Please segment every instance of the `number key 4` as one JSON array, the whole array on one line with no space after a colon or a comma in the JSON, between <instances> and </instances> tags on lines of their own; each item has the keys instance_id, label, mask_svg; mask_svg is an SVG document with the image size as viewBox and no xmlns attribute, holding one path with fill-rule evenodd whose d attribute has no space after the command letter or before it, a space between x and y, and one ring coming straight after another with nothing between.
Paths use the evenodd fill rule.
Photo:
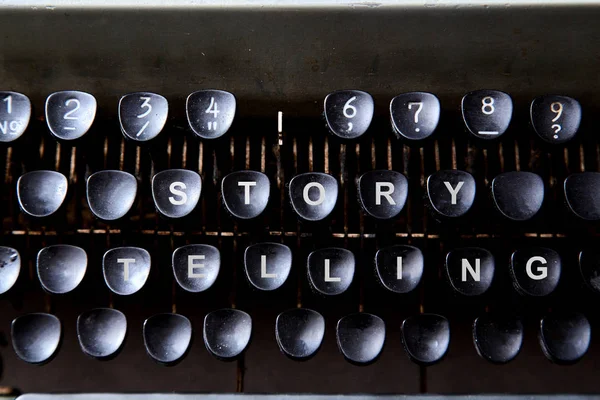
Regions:
<instances>
[{"instance_id":1,"label":"number key 4","mask_svg":"<svg viewBox=\"0 0 600 400\"><path fill-rule=\"evenodd\" d=\"M154 93L146 92L138 92L125 95L120 99L119 106L119 121L123 135L128 139L138 142L145 142L153 139L164 129L168 114L168 101L162 96Z\"/></svg>"},{"instance_id":2,"label":"number key 4","mask_svg":"<svg viewBox=\"0 0 600 400\"><path fill-rule=\"evenodd\" d=\"M513 103L511 97L506 93L494 90L478 90L465 95L462 100L462 113L464 122L470 133L476 137L483 139L493 139L502 135L507 129L510 123L513 112Z\"/></svg>"},{"instance_id":3,"label":"number key 4","mask_svg":"<svg viewBox=\"0 0 600 400\"><path fill-rule=\"evenodd\" d=\"M63 91L54 93L47 97L45 107L46 121L50 131L56 138L67 141L79 139L88 132L95 118L97 106L96 99L89 93L78 91Z\"/></svg>"},{"instance_id":4,"label":"number key 4","mask_svg":"<svg viewBox=\"0 0 600 400\"><path fill-rule=\"evenodd\" d=\"M188 122L193 132L198 136L204 139L215 139L224 135L230 128L233 122L236 111L236 100L234 95L228 92L219 90L203 90L192 93L188 97L186 103L186 110Z\"/></svg>"},{"instance_id":5,"label":"number key 4","mask_svg":"<svg viewBox=\"0 0 600 400\"><path fill-rule=\"evenodd\" d=\"M580 125L582 112L581 107L578 101L569 97L554 95L547 95L536 98L532 101L530 109L531 122L535 131L544 141L554 144L564 143L572 139L576 134Z\"/></svg>"},{"instance_id":6,"label":"number key 4","mask_svg":"<svg viewBox=\"0 0 600 400\"><path fill-rule=\"evenodd\" d=\"M366 132L370 125L373 117L374 109L374 101L370 94L362 91L354 90L344 90L333 92L326 96L324 103L324 113L327 125L330 131L337 136L346 139L352 139L360 137Z\"/></svg>"}]
</instances>

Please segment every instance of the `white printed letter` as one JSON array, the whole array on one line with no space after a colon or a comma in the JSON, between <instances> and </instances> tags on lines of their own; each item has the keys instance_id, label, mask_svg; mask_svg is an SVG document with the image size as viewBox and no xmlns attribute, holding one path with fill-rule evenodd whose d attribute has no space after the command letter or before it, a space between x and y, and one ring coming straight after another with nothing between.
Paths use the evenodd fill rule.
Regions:
<instances>
[{"instance_id":1,"label":"white printed letter","mask_svg":"<svg viewBox=\"0 0 600 400\"><path fill-rule=\"evenodd\" d=\"M534 274L532 270L532 264L537 261L544 265L547 264L547 260L542 257L538 256L534 256L527 261L526 268L526 272L529 277L534 280L541 280L547 277L548 273L547 272L547 267L539 266L537 269L538 275Z\"/></svg>"},{"instance_id":2,"label":"white printed letter","mask_svg":"<svg viewBox=\"0 0 600 400\"><path fill-rule=\"evenodd\" d=\"M330 261L329 259L325 259L324 261L325 265L325 282L341 282L341 278L339 277L331 277L330 274Z\"/></svg>"},{"instance_id":3,"label":"white printed letter","mask_svg":"<svg viewBox=\"0 0 600 400\"><path fill-rule=\"evenodd\" d=\"M136 260L132 258L128 258L122 259L118 258L117 261L119 263L123 263L124 267L124 281L128 281L129 279L129 264L137 262L136 261Z\"/></svg>"},{"instance_id":4,"label":"white printed letter","mask_svg":"<svg viewBox=\"0 0 600 400\"><path fill-rule=\"evenodd\" d=\"M244 200L244 204L248 205L249 203L250 205L250 187L252 186L256 186L258 182L252 181L240 181L239 183L238 181L238 186L243 186L245 189Z\"/></svg>"},{"instance_id":5,"label":"white printed letter","mask_svg":"<svg viewBox=\"0 0 600 400\"><path fill-rule=\"evenodd\" d=\"M188 278L204 278L206 274L198 273L194 269L204 268L204 263L194 263L195 260L204 260L206 256L202 255L189 255L188 258Z\"/></svg>"},{"instance_id":6,"label":"white printed letter","mask_svg":"<svg viewBox=\"0 0 600 400\"><path fill-rule=\"evenodd\" d=\"M457 184L456 188L452 188L450 182L445 181L444 183L451 195L451 204L457 204L457 195L460 190L464 184L464 183L465 182L461 181Z\"/></svg>"},{"instance_id":7,"label":"white printed letter","mask_svg":"<svg viewBox=\"0 0 600 400\"><path fill-rule=\"evenodd\" d=\"M467 281L467 270L475 281L479 282L480 280L480 259L475 259L475 269L473 269L473 268L467 259L462 259L462 281L465 282Z\"/></svg>"},{"instance_id":8,"label":"white printed letter","mask_svg":"<svg viewBox=\"0 0 600 400\"><path fill-rule=\"evenodd\" d=\"M267 273L267 262L266 264L267 256L265 255L261 255L261 278L276 278L277 276L277 274L271 274Z\"/></svg>"},{"instance_id":9,"label":"white printed letter","mask_svg":"<svg viewBox=\"0 0 600 400\"><path fill-rule=\"evenodd\" d=\"M315 182L310 182L304 187L303 194L304 201L309 205L314 206L319 205L325 201L325 189L323 185L319 183ZM319 191L319 195L318 199L314 201L309 198L309 192L312 187L316 187Z\"/></svg>"},{"instance_id":10,"label":"white printed letter","mask_svg":"<svg viewBox=\"0 0 600 400\"><path fill-rule=\"evenodd\" d=\"M170 195L169 200L173 205L182 205L186 203L187 201L187 194L181 190L186 190L186 185L182 182L174 182L170 185L169 189L172 194L176 196L180 196L182 198L178 200L174 197Z\"/></svg>"},{"instance_id":11,"label":"white printed letter","mask_svg":"<svg viewBox=\"0 0 600 400\"><path fill-rule=\"evenodd\" d=\"M402 280L402 257L398 256L397 259L397 278L398 280Z\"/></svg>"},{"instance_id":12,"label":"white printed letter","mask_svg":"<svg viewBox=\"0 0 600 400\"><path fill-rule=\"evenodd\" d=\"M381 205L381 198L384 196L390 205L397 205L391 196L394 191L394 185L390 182L376 182L375 187L376 205ZM382 188L387 188L387 190L382 190Z\"/></svg>"}]
</instances>

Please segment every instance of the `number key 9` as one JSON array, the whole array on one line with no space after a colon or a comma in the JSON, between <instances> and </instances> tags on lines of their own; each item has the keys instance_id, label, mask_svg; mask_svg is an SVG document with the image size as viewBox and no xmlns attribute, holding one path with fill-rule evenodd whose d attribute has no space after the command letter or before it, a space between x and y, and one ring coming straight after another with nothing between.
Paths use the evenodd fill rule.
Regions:
<instances>
[{"instance_id":1,"label":"number key 9","mask_svg":"<svg viewBox=\"0 0 600 400\"><path fill-rule=\"evenodd\" d=\"M531 123L536 133L546 142L555 144L564 143L572 139L576 134L580 126L582 110L578 101L570 97L554 95L546 95L537 98L532 101L530 109Z\"/></svg>"}]
</instances>

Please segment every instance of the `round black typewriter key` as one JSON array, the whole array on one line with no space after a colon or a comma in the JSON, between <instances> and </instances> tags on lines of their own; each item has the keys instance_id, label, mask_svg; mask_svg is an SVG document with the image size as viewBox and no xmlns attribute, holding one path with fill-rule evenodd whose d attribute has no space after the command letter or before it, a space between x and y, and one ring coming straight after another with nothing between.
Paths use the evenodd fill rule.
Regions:
<instances>
[{"instance_id":1,"label":"round black typewriter key","mask_svg":"<svg viewBox=\"0 0 600 400\"><path fill-rule=\"evenodd\" d=\"M122 96L119 102L118 115L122 133L127 138L137 142L146 142L153 139L158 136L165 126L168 114L168 101L162 96L154 93L146 92L138 92Z\"/></svg>"},{"instance_id":2,"label":"round black typewriter key","mask_svg":"<svg viewBox=\"0 0 600 400\"><path fill-rule=\"evenodd\" d=\"M415 247L407 245L395 245L378 250L375 256L375 265L377 275L382 285L387 289L396 293L407 293L415 289L419 283L423 274L424 264L424 258L421 250Z\"/></svg>"},{"instance_id":3,"label":"round black typewriter key","mask_svg":"<svg viewBox=\"0 0 600 400\"><path fill-rule=\"evenodd\" d=\"M17 250L9 247L0 246L0 295L6 292L12 288L16 282L19 276L21 267L21 257Z\"/></svg>"},{"instance_id":4,"label":"round black typewriter key","mask_svg":"<svg viewBox=\"0 0 600 400\"><path fill-rule=\"evenodd\" d=\"M110 308L97 308L80 314L77 320L77 334L80 346L83 352L92 357L100 359L112 357L119 351L123 344L127 330L127 321L125 315L120 311Z\"/></svg>"},{"instance_id":5,"label":"round black typewriter key","mask_svg":"<svg viewBox=\"0 0 600 400\"><path fill-rule=\"evenodd\" d=\"M462 295L471 296L481 295L487 291L491 285L494 277L495 267L495 263L493 255L488 251L482 248L472 247L454 249L446 255L446 273L453 289Z\"/></svg>"},{"instance_id":6,"label":"round black typewriter key","mask_svg":"<svg viewBox=\"0 0 600 400\"><path fill-rule=\"evenodd\" d=\"M155 206L160 214L168 218L181 218L191 213L197 205L201 194L202 184L200 175L194 171L182 169L172 169L158 172L152 179L152 193Z\"/></svg>"},{"instance_id":7,"label":"round black typewriter key","mask_svg":"<svg viewBox=\"0 0 600 400\"><path fill-rule=\"evenodd\" d=\"M509 219L516 221L524 221L532 218L541 208L544 198L544 182L540 176L530 172L514 171L500 174L493 179L491 186L492 195L495 205L502 215Z\"/></svg>"},{"instance_id":8,"label":"round black typewriter key","mask_svg":"<svg viewBox=\"0 0 600 400\"><path fill-rule=\"evenodd\" d=\"M553 292L557 286L559 282L561 274L561 259L559 255L556 251L546 248L535 247L533 248L521 249L514 252L511 257L510 267L510 271L514 286L517 291L522 294L532 296L545 296Z\"/></svg>"},{"instance_id":9,"label":"round black typewriter key","mask_svg":"<svg viewBox=\"0 0 600 400\"><path fill-rule=\"evenodd\" d=\"M430 175L427 180L427 196L433 210L442 217L455 218L465 215L471 208L474 202L476 191L476 184L472 175L466 172L458 170L443 170Z\"/></svg>"},{"instance_id":10,"label":"round black typewriter key","mask_svg":"<svg viewBox=\"0 0 600 400\"><path fill-rule=\"evenodd\" d=\"M276 339L279 347L283 354L295 360L304 360L308 359L316 354L320 347L324 336L325 328L325 320L321 314L310 309L302 308L296 308L280 313L276 320Z\"/></svg>"},{"instance_id":11,"label":"round black typewriter key","mask_svg":"<svg viewBox=\"0 0 600 400\"><path fill-rule=\"evenodd\" d=\"M376 315L360 312L343 317L338 321L336 331L336 337L339 350L348 361L352 363L362 365L369 364L375 361L380 354L385 342L386 330L384 321Z\"/></svg>"},{"instance_id":12,"label":"round black typewriter key","mask_svg":"<svg viewBox=\"0 0 600 400\"><path fill-rule=\"evenodd\" d=\"M92 174L87 180L87 198L90 209L97 218L108 221L116 220L126 215L130 210L135 200L137 192L137 181L135 177L129 173L117 170L104 170Z\"/></svg>"},{"instance_id":13,"label":"round black typewriter key","mask_svg":"<svg viewBox=\"0 0 600 400\"><path fill-rule=\"evenodd\" d=\"M283 285L287 279L291 269L292 263L292 253L289 247L279 243L259 243L247 247L244 254L244 267L247 278L251 285L258 290L269 291L277 289Z\"/></svg>"},{"instance_id":14,"label":"round black typewriter key","mask_svg":"<svg viewBox=\"0 0 600 400\"><path fill-rule=\"evenodd\" d=\"M35 364L41 364L49 361L56 352L59 346L61 340L62 332L60 320L54 315L43 313L33 313L18 317L12 321L11 328L11 334L13 347L15 352L20 359L28 363Z\"/></svg>"},{"instance_id":15,"label":"round black typewriter key","mask_svg":"<svg viewBox=\"0 0 600 400\"><path fill-rule=\"evenodd\" d=\"M503 92L494 90L480 90L467 93L462 100L462 113L464 122L470 133L476 137L483 139L494 139L500 137L507 129L511 121L513 110L513 105L511 97L507 94Z\"/></svg>"},{"instance_id":16,"label":"round black typewriter key","mask_svg":"<svg viewBox=\"0 0 600 400\"><path fill-rule=\"evenodd\" d=\"M81 282L86 274L88 258L86 252L81 248L69 245L54 245L43 248L39 251L37 257L37 274L43 288L48 292L54 294L63 294L73 291Z\"/></svg>"},{"instance_id":17,"label":"round black typewriter key","mask_svg":"<svg viewBox=\"0 0 600 400\"><path fill-rule=\"evenodd\" d=\"M324 113L327 125L330 131L337 136L344 139L352 139L360 137L366 132L370 125L373 117L374 109L374 101L370 94L357 90L342 90L328 94L325 99L324 104Z\"/></svg>"},{"instance_id":18,"label":"round black typewriter key","mask_svg":"<svg viewBox=\"0 0 600 400\"><path fill-rule=\"evenodd\" d=\"M24 133L28 126L30 119L32 110L31 103L28 97L19 93L8 91L0 91L0 142L11 142L19 138Z\"/></svg>"},{"instance_id":19,"label":"round black typewriter key","mask_svg":"<svg viewBox=\"0 0 600 400\"><path fill-rule=\"evenodd\" d=\"M346 291L351 284L354 276L355 268L355 259L354 255L351 251L341 248L326 248L313 251L309 254L307 262L308 279L312 287L318 292L324 295L337 295Z\"/></svg>"},{"instance_id":20,"label":"round black typewriter key","mask_svg":"<svg viewBox=\"0 0 600 400\"><path fill-rule=\"evenodd\" d=\"M187 353L192 337L192 325L188 318L179 314L164 313L155 315L144 321L143 328L143 335L145 348L149 356L156 361L162 364L172 364L180 360Z\"/></svg>"},{"instance_id":21,"label":"round black typewriter key","mask_svg":"<svg viewBox=\"0 0 600 400\"><path fill-rule=\"evenodd\" d=\"M405 176L399 172L388 170L378 170L368 172L360 176L358 180L358 188L359 198L361 205L367 214L375 218L382 219L390 219L396 217L401 211L405 204L408 192L408 182Z\"/></svg>"},{"instance_id":22,"label":"round black typewriter key","mask_svg":"<svg viewBox=\"0 0 600 400\"><path fill-rule=\"evenodd\" d=\"M590 221L595 221L600 220L600 172L584 172L573 174L566 178L564 184L564 189L567 206L573 214L582 219Z\"/></svg>"},{"instance_id":23,"label":"round black typewriter key","mask_svg":"<svg viewBox=\"0 0 600 400\"><path fill-rule=\"evenodd\" d=\"M224 177L221 184L223 202L227 210L235 217L241 219L250 219L258 217L265 209L268 203L270 195L270 182L267 176L260 172L247 170L233 172Z\"/></svg>"},{"instance_id":24,"label":"round black typewriter key","mask_svg":"<svg viewBox=\"0 0 600 400\"><path fill-rule=\"evenodd\" d=\"M58 210L65 200L68 188L68 182L66 177L62 174L58 172L45 170L33 171L20 176L17 182L17 197L21 210L32 217L46 217L51 215Z\"/></svg>"},{"instance_id":25,"label":"round black typewriter key","mask_svg":"<svg viewBox=\"0 0 600 400\"><path fill-rule=\"evenodd\" d=\"M53 93L47 98L45 106L46 121L50 131L56 138L67 141L79 139L87 133L93 124L96 115L97 103L95 97L88 93L77 91L62 91Z\"/></svg>"},{"instance_id":26,"label":"round black typewriter key","mask_svg":"<svg viewBox=\"0 0 600 400\"><path fill-rule=\"evenodd\" d=\"M600 294L600 251L592 249L587 249L579 252L579 268L583 279L587 286L596 292Z\"/></svg>"},{"instance_id":27,"label":"round black typewriter key","mask_svg":"<svg viewBox=\"0 0 600 400\"><path fill-rule=\"evenodd\" d=\"M204 320L203 336L205 345L208 351L218 359L229 360L236 358L245 350L250 340L252 331L252 318L246 313L237 309L220 309L207 314Z\"/></svg>"},{"instance_id":28,"label":"round black typewriter key","mask_svg":"<svg viewBox=\"0 0 600 400\"><path fill-rule=\"evenodd\" d=\"M234 120L236 112L236 100L234 95L228 92L220 90L203 90L192 93L188 97L186 103L186 110L189 126L196 135L204 139L215 139L224 135L230 128Z\"/></svg>"},{"instance_id":29,"label":"round black typewriter key","mask_svg":"<svg viewBox=\"0 0 600 400\"><path fill-rule=\"evenodd\" d=\"M121 247L110 249L104 254L102 264L104 279L110 290L116 294L121 295L130 295L139 291L144 285L149 277L151 265L151 258L149 253L144 249L136 247Z\"/></svg>"},{"instance_id":30,"label":"round black typewriter key","mask_svg":"<svg viewBox=\"0 0 600 400\"><path fill-rule=\"evenodd\" d=\"M442 359L446 353L449 345L450 337L450 329L448 320L444 317L436 314L420 314L408 318L403 321L401 329L402 342L405 350L412 361L418 364L427 366L434 364Z\"/></svg>"},{"instance_id":31,"label":"round black typewriter key","mask_svg":"<svg viewBox=\"0 0 600 400\"><path fill-rule=\"evenodd\" d=\"M547 358L558 364L573 364L583 357L587 351L590 343L591 333L591 327L589 321L583 314L572 312L566 313L554 312L541 319L540 326L539 338L542 349Z\"/></svg>"},{"instance_id":32,"label":"round black typewriter key","mask_svg":"<svg viewBox=\"0 0 600 400\"><path fill-rule=\"evenodd\" d=\"M434 94L423 92L412 92L401 94L395 97L390 104L390 110L391 122L394 133L398 136L411 140L421 140L426 138L433 134L439 123L441 108L438 98Z\"/></svg>"},{"instance_id":33,"label":"round black typewriter key","mask_svg":"<svg viewBox=\"0 0 600 400\"><path fill-rule=\"evenodd\" d=\"M333 176L322 173L305 173L293 177L289 184L290 198L292 206L294 210L300 218L309 221L319 221L325 219L333 210L337 202L338 192L338 182Z\"/></svg>"},{"instance_id":34,"label":"round black typewriter key","mask_svg":"<svg viewBox=\"0 0 600 400\"><path fill-rule=\"evenodd\" d=\"M190 244L176 249L172 256L172 265L175 278L180 287L189 292L195 293L204 291L208 289L213 285L217 278L219 273L221 261L219 250L213 246L200 244Z\"/></svg>"},{"instance_id":35,"label":"round black typewriter key","mask_svg":"<svg viewBox=\"0 0 600 400\"><path fill-rule=\"evenodd\" d=\"M523 325L520 320L503 316L498 316L489 313L475 319L473 326L473 337L475 346L478 353L481 357L493 363L500 364L506 363L514 359L520 351L523 340Z\"/></svg>"},{"instance_id":36,"label":"round black typewriter key","mask_svg":"<svg viewBox=\"0 0 600 400\"><path fill-rule=\"evenodd\" d=\"M530 109L531 122L534 129L540 138L549 143L555 144L564 143L572 139L576 134L580 125L582 112L581 107L578 101L570 97L554 95L546 95L537 98L532 101Z\"/></svg>"}]
</instances>

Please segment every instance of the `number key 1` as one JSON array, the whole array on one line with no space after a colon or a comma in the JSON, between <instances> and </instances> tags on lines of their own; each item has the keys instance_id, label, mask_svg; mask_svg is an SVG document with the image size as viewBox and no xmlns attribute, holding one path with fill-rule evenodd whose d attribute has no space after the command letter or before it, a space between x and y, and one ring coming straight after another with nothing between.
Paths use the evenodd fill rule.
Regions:
<instances>
[{"instance_id":1,"label":"number key 1","mask_svg":"<svg viewBox=\"0 0 600 400\"><path fill-rule=\"evenodd\" d=\"M154 93L146 92L138 92L125 95L120 99L119 106L119 121L123 135L128 139L139 142L146 142L156 137L164 129L168 114L168 101L162 96Z\"/></svg>"},{"instance_id":2,"label":"number key 1","mask_svg":"<svg viewBox=\"0 0 600 400\"><path fill-rule=\"evenodd\" d=\"M80 138L88 132L95 118L97 106L96 99L89 93L78 91L62 91L53 93L47 98L45 106L46 122L51 133L57 138L63 140L74 140Z\"/></svg>"},{"instance_id":3,"label":"number key 1","mask_svg":"<svg viewBox=\"0 0 600 400\"><path fill-rule=\"evenodd\" d=\"M352 139L357 138L364 134L369 127L373 118L374 108L374 101L370 94L357 90L344 90L331 93L326 96L324 103L325 117L329 130L337 136L346 139Z\"/></svg>"},{"instance_id":4,"label":"number key 1","mask_svg":"<svg viewBox=\"0 0 600 400\"><path fill-rule=\"evenodd\" d=\"M419 92L399 94L390 102L390 109L391 123L395 134L399 137L403 137L410 140L421 140L430 136L435 130L438 124L440 116L440 103L437 97L431 93Z\"/></svg>"},{"instance_id":5,"label":"number key 1","mask_svg":"<svg viewBox=\"0 0 600 400\"><path fill-rule=\"evenodd\" d=\"M189 125L193 132L198 136L204 139L215 139L224 135L230 128L233 122L236 111L236 100L234 95L228 92L220 90L203 90L192 93L188 97L186 103L186 111Z\"/></svg>"},{"instance_id":6,"label":"number key 1","mask_svg":"<svg viewBox=\"0 0 600 400\"><path fill-rule=\"evenodd\" d=\"M513 103L511 97L506 93L494 90L478 90L465 95L462 100L462 113L464 122L470 133L476 137L483 139L493 139L502 135L507 129L510 123L513 112Z\"/></svg>"},{"instance_id":7,"label":"number key 1","mask_svg":"<svg viewBox=\"0 0 600 400\"><path fill-rule=\"evenodd\" d=\"M545 141L549 143L565 143L575 136L580 126L582 110L578 101L569 97L554 95L546 95L537 98L532 101L530 110L531 122L536 133Z\"/></svg>"},{"instance_id":8,"label":"number key 1","mask_svg":"<svg viewBox=\"0 0 600 400\"><path fill-rule=\"evenodd\" d=\"M21 136L24 132L29 124L31 113L31 103L28 97L20 93L4 91L0 93L0 142L12 142Z\"/></svg>"}]
</instances>

